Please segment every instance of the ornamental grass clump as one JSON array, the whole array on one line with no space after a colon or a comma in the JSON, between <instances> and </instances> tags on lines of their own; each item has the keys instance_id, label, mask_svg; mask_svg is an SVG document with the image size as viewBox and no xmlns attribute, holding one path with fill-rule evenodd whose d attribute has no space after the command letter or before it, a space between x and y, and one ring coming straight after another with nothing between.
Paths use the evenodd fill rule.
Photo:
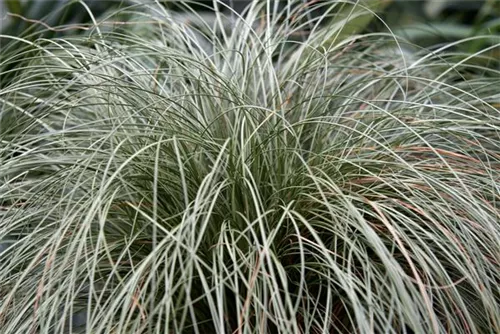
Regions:
<instances>
[{"instance_id":1,"label":"ornamental grass clump","mask_svg":"<svg viewBox=\"0 0 500 334\"><path fill-rule=\"evenodd\" d=\"M461 41L425 51L389 33L343 34L343 29L363 15L372 15L370 8L336 1L296 6L279 6L257 1L241 15L215 13L212 23L198 17L197 25L181 20L159 5L134 6L94 19L94 24L75 27L60 38L30 40L4 35L1 40L15 40L17 47L0 50L4 83L0 92L0 322L1 333L491 333L499 330L500 184L500 62L489 53L500 45L493 36L476 36L490 46L472 55L455 51Z\"/></svg>"}]
</instances>

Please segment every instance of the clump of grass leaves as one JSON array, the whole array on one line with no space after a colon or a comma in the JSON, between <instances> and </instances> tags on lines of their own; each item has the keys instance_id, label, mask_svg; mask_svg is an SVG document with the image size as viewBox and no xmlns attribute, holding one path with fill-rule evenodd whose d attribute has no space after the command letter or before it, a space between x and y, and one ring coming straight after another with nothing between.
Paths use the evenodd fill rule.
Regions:
<instances>
[{"instance_id":1,"label":"clump of grass leaves","mask_svg":"<svg viewBox=\"0 0 500 334\"><path fill-rule=\"evenodd\" d=\"M177 18L160 5L134 6L107 15L60 38L17 41L19 47L2 49L2 76L11 78L0 92L0 317L1 333L355 333L493 333L499 329L500 101L498 60L487 55L500 44L491 36L473 37L490 41L490 47L471 55L455 52L457 43L424 51L387 32L342 37L342 28L359 16L373 14L368 9L337 17L346 4L339 1L280 6L257 0L242 17L216 13L211 23L191 13L198 25Z\"/></svg>"}]
</instances>

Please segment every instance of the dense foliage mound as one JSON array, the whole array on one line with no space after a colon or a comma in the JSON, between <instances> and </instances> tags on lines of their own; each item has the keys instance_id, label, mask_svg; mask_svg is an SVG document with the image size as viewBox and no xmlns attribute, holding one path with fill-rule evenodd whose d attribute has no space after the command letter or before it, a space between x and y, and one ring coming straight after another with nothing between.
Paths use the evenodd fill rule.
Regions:
<instances>
[{"instance_id":1,"label":"dense foliage mound","mask_svg":"<svg viewBox=\"0 0 500 334\"><path fill-rule=\"evenodd\" d=\"M60 38L30 40L4 36L16 41L16 47L1 50L2 85L0 100L0 322L2 333L220 333L493 333L499 329L500 185L500 63L487 52L499 46L491 36L476 36L490 46L474 54L457 53L455 46L465 41L425 51L388 33L346 35L343 29L351 20L370 11L352 11L348 17L336 17L338 3L321 2L322 14L310 15L315 6L275 7L257 1L242 17L216 15L214 21L194 28L189 22L176 20L160 6L134 7L111 14Z\"/></svg>"}]
</instances>

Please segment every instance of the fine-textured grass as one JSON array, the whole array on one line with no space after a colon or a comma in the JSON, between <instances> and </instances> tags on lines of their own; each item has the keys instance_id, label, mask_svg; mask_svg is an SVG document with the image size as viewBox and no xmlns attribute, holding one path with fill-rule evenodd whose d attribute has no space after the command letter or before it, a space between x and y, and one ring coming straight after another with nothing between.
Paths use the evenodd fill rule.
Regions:
<instances>
[{"instance_id":1,"label":"fine-textured grass","mask_svg":"<svg viewBox=\"0 0 500 334\"><path fill-rule=\"evenodd\" d=\"M266 2L256 2L243 20L216 15L212 25L179 23L160 6L134 7L96 21L82 34L24 43L24 48L2 50L2 75L10 79L0 94L0 333L336 333L493 333L499 331L500 183L500 62L486 55L500 43L491 36L476 36L491 46L474 54L463 54L452 44L425 51L388 33L342 36L342 27L355 16L344 15L336 21L335 13L344 12L340 2L318 2L316 6L328 6L323 17L309 15L315 5L278 8ZM117 23L124 14L129 23Z\"/></svg>"}]
</instances>

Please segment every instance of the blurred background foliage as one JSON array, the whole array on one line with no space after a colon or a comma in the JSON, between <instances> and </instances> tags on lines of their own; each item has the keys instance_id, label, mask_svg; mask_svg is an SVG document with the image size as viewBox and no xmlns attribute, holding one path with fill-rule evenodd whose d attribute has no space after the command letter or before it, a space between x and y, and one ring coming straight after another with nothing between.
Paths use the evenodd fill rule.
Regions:
<instances>
[{"instance_id":1,"label":"blurred background foliage","mask_svg":"<svg viewBox=\"0 0 500 334\"><path fill-rule=\"evenodd\" d=\"M473 53L488 46L500 43L500 0L429 0L427 1L396 1L382 14L385 22L392 28L394 33L405 38L418 45L428 47L481 35L489 35L493 38L479 41L477 40L459 45L463 51ZM500 57L498 47L495 52L497 57Z\"/></svg>"},{"instance_id":2,"label":"blurred background foliage","mask_svg":"<svg viewBox=\"0 0 500 334\"><path fill-rule=\"evenodd\" d=\"M500 33L500 0L359 0L354 1L377 12L385 23L398 33L411 40L420 44L432 44L448 41L459 38L465 38L478 33ZM53 26L91 22L90 11L97 17L107 11L131 5L156 1L128 0L0 0L0 28L3 34L19 36L46 28L37 21L42 21L49 26ZM222 0L218 10L229 12L226 6L240 13L252 1L248 0ZM214 10L214 0L191 0L184 2L198 12L209 12ZM175 11L181 9L180 0L157 0L162 4ZM372 19L375 23L369 27L361 22L360 28L378 29L385 28L380 20ZM313 5L319 6L326 0L298 0L296 4ZM286 0L273 1L283 6Z\"/></svg>"},{"instance_id":3,"label":"blurred background foliage","mask_svg":"<svg viewBox=\"0 0 500 334\"><path fill-rule=\"evenodd\" d=\"M420 47L430 48L484 34L485 38L476 38L466 42L459 43L456 47L457 51L467 55L489 47L488 53L483 53L483 65L493 59L500 59L500 0L358 0L359 7L353 7L348 1L337 7L336 18L341 19L345 18L348 22L341 30L335 41L325 41L325 43L334 43L360 32L387 31L390 26L390 32L399 36ZM8 69L3 66L4 58L21 51L27 56L29 46L8 36L21 37L32 42L40 37L49 38L77 32L86 33L84 28L79 29L76 25L91 24L93 20L99 21L104 15L118 9L155 1L147 0L0 0L0 37L0 74L0 88L5 87L15 74L12 68L16 63L11 61ZM184 1L193 11L182 11L182 4L177 0L156 0L175 13L184 16L185 22L191 22L195 12L206 18L215 10L213 0L198 0ZM240 14L251 1L245 0L222 0L216 9L230 14L229 6ZM297 5L318 6L317 16L325 12L325 0L295 0ZM127 11L119 16L123 21L131 20L131 11ZM287 1L278 1L277 6L284 6ZM498 62L492 62L493 66L498 66ZM128 25L126 29L132 29L132 25Z\"/></svg>"},{"instance_id":4,"label":"blurred background foliage","mask_svg":"<svg viewBox=\"0 0 500 334\"><path fill-rule=\"evenodd\" d=\"M387 30L385 23L391 28L393 33L404 37L416 44L423 46L429 46L488 33L500 38L500 0L359 0L358 3L376 12L380 19L372 15L363 15L351 22L351 26L344 30L346 34L358 33L364 30L375 31ZM50 37L63 34L66 30L58 31L47 29L47 27L92 22L91 12L97 17L110 10L147 2L139 0L0 0L0 30L3 34L27 38ZM200 13L209 13L214 10L214 0L190 0L185 2L196 11ZM241 13L251 1L246 0L223 0L217 9L228 12L228 6ZM180 0L157 0L175 12L181 9ZM302 0L303 4L319 6L318 14L323 13L325 7L320 4L326 0ZM472 53L485 46L478 42L469 44ZM351 8L346 4L346 12L351 13ZM6 41L1 38L0 43L5 47ZM287 2L275 0L282 6ZM300 6L301 0L295 2Z\"/></svg>"}]
</instances>

